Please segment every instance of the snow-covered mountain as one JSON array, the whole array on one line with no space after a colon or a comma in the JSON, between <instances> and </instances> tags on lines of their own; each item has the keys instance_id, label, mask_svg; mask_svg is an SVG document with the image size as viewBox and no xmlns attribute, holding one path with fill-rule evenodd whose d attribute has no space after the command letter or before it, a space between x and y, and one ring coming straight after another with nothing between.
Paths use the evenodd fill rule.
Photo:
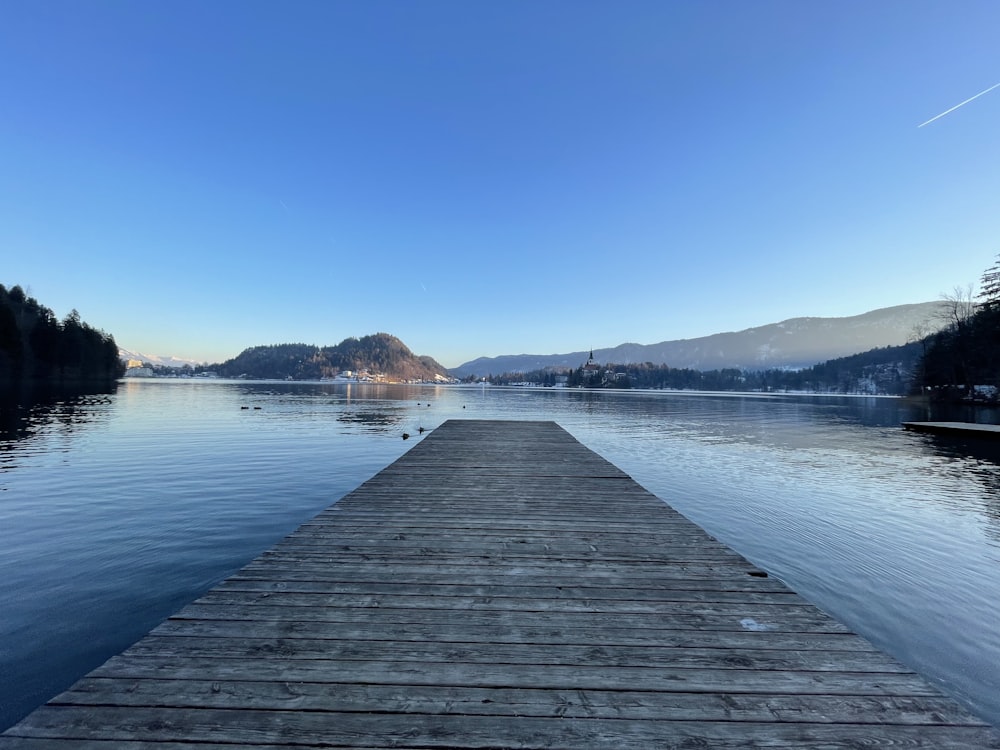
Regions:
<instances>
[{"instance_id":1,"label":"snow-covered mountain","mask_svg":"<svg viewBox=\"0 0 1000 750\"><path fill-rule=\"evenodd\" d=\"M151 354L146 354L126 349L119 347L119 357L122 361L135 360L143 362L152 365L175 368L179 368L188 365L193 367L204 363L199 362L192 360L167 355L167 356Z\"/></svg>"},{"instance_id":2,"label":"snow-covered mountain","mask_svg":"<svg viewBox=\"0 0 1000 750\"><path fill-rule=\"evenodd\" d=\"M755 370L774 368L804 368L827 360L859 353L881 347L902 345L915 338L917 330L924 330L924 335L943 325L942 310L947 303L938 301L883 308L856 316L837 318L802 317L735 332L721 333L699 338L668 341L647 345L627 343L611 348L594 350L594 358L600 363L627 364L649 362L682 369L709 370L732 368ZM566 354L542 355L509 355L472 360L448 371L456 377L479 376L509 372L528 372L548 367L577 368L587 361L590 352L579 351Z\"/></svg>"}]
</instances>

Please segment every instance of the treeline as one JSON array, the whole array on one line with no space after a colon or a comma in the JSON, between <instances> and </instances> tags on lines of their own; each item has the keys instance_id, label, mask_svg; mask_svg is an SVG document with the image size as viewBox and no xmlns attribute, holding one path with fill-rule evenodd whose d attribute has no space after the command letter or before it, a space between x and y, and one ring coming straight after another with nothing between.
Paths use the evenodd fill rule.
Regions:
<instances>
[{"instance_id":1,"label":"treeline","mask_svg":"<svg viewBox=\"0 0 1000 750\"><path fill-rule=\"evenodd\" d=\"M919 363L915 380L917 389L935 398L946 400L975 400L996 401L1000 395L1000 255L998 261L982 275L980 293L973 296L971 286L965 290L956 289L954 294L947 296L947 324L943 329L925 339L926 352Z\"/></svg>"},{"instance_id":2,"label":"treeline","mask_svg":"<svg viewBox=\"0 0 1000 750\"><path fill-rule=\"evenodd\" d=\"M496 376L491 375L486 379L494 385L531 384L536 385L618 389L627 388L723 391L797 391L829 393L903 395L910 390L912 375L922 352L920 342L902 346L879 348L864 353L831 360L800 370L752 370L733 368L705 371L649 363L633 364L606 364L597 371L587 371L582 367L569 371L542 370L525 373L506 373Z\"/></svg>"},{"instance_id":3,"label":"treeline","mask_svg":"<svg viewBox=\"0 0 1000 750\"><path fill-rule=\"evenodd\" d=\"M0 385L32 383L56 384L111 383L124 374L124 368L119 359L117 346L112 335L93 328L81 320L75 309L61 321L57 320L53 312L33 298L26 295L20 285L8 289L0 283Z\"/></svg>"},{"instance_id":4,"label":"treeline","mask_svg":"<svg viewBox=\"0 0 1000 750\"><path fill-rule=\"evenodd\" d=\"M446 375L444 368L430 357L418 357L396 337L383 332L358 338L349 338L334 346L321 347L303 344L284 344L259 346L248 348L232 359L210 368L224 377L244 377L256 379L292 379L313 380L335 376L344 371L358 372L365 370L400 380L432 380L438 375Z\"/></svg>"}]
</instances>

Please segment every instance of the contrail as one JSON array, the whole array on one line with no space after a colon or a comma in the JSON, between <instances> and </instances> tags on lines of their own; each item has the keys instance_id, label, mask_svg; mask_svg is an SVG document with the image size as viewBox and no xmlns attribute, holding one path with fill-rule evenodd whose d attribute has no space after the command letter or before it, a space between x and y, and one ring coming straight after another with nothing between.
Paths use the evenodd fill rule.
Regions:
<instances>
[{"instance_id":1,"label":"contrail","mask_svg":"<svg viewBox=\"0 0 1000 750\"><path fill-rule=\"evenodd\" d=\"M952 112L968 103L993 90L1000 87L1000 81L998 83L973 96L945 111L918 125L918 129Z\"/></svg>"}]
</instances>

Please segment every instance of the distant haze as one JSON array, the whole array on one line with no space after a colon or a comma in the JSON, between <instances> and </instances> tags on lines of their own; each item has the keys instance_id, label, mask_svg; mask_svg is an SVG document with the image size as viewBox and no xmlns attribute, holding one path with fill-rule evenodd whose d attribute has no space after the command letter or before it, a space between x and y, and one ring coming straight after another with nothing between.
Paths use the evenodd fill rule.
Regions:
<instances>
[{"instance_id":1,"label":"distant haze","mask_svg":"<svg viewBox=\"0 0 1000 750\"><path fill-rule=\"evenodd\" d=\"M594 358L601 364L624 364L649 362L677 368L708 370L727 368L755 369L808 367L824 361L881 347L905 344L942 326L943 302L927 302L883 308L856 316L836 318L802 317L735 332L720 333L699 338L668 341L647 345L625 343L615 347L593 350ZM590 351L582 350L564 354L525 354L476 359L449 370L456 377L479 376L509 372L528 372L545 368L578 368L590 356Z\"/></svg>"},{"instance_id":2,"label":"distant haze","mask_svg":"<svg viewBox=\"0 0 1000 750\"><path fill-rule=\"evenodd\" d=\"M188 365L193 367L204 363L199 362L192 360L170 355L147 354L119 347L119 357L124 361L132 360L139 361L152 365L178 368Z\"/></svg>"}]
</instances>

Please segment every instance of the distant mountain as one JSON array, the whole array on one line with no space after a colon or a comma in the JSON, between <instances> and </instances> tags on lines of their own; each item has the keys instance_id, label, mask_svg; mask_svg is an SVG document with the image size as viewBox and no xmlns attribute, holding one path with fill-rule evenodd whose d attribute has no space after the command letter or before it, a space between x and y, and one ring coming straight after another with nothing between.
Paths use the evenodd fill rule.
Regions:
<instances>
[{"instance_id":1,"label":"distant mountain","mask_svg":"<svg viewBox=\"0 0 1000 750\"><path fill-rule=\"evenodd\" d=\"M130 360L134 360L161 367L180 368L186 366L194 367L204 364L196 361L172 356L154 355L146 354L122 348L119 348L118 353L120 359L124 362Z\"/></svg>"},{"instance_id":2,"label":"distant mountain","mask_svg":"<svg viewBox=\"0 0 1000 750\"><path fill-rule=\"evenodd\" d=\"M902 345L913 339L917 330L924 329L922 335L926 335L943 326L942 313L945 302L928 302L878 309L861 315L839 318L802 317L737 332L721 333L699 338L670 341L647 345L627 343L611 348L594 350L594 358L600 363L628 364L649 362L672 367L706 371L727 368L758 370L773 368L800 368L881 347ZM529 372L546 368L577 368L587 361L589 351L579 351L566 354L542 355L509 355L473 360L450 370L455 377L483 376L508 372Z\"/></svg>"},{"instance_id":3,"label":"distant mountain","mask_svg":"<svg viewBox=\"0 0 1000 750\"><path fill-rule=\"evenodd\" d=\"M223 377L246 377L266 379L309 379L332 378L345 371L356 373L367 371L371 376L393 381L445 381L450 379L446 369L430 357L415 355L400 339L385 333L379 333L359 338L349 338L334 346L320 347L303 344L286 344L250 347L236 357L212 368Z\"/></svg>"}]
</instances>

